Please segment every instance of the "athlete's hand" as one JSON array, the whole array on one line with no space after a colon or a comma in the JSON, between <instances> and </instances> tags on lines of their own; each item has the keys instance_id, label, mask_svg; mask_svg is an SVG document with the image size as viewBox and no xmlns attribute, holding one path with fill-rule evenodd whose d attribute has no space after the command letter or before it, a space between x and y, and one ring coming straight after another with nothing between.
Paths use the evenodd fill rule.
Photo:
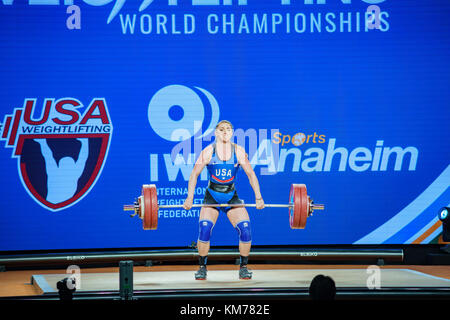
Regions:
<instances>
[{"instance_id":1,"label":"athlete's hand","mask_svg":"<svg viewBox=\"0 0 450 320\"><path fill-rule=\"evenodd\" d=\"M265 206L264 201L261 197L260 199L256 199L256 209L263 209Z\"/></svg>"},{"instance_id":2,"label":"athlete's hand","mask_svg":"<svg viewBox=\"0 0 450 320\"><path fill-rule=\"evenodd\" d=\"M193 199L188 197L188 199L187 197L184 203L183 206L184 209L189 210L192 208L193 203Z\"/></svg>"}]
</instances>

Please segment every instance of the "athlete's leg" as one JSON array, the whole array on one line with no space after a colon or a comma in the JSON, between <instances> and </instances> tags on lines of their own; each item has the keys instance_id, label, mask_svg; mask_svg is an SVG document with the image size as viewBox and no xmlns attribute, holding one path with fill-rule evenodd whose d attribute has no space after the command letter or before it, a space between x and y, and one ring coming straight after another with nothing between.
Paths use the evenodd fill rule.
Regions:
<instances>
[{"instance_id":1,"label":"athlete's leg","mask_svg":"<svg viewBox=\"0 0 450 320\"><path fill-rule=\"evenodd\" d=\"M215 224L219 213L218 210L210 207L202 207L200 214L199 223L199 235L197 243L199 258L199 270L195 274L195 280L205 280L207 275L206 265L207 263L207 257L210 247L210 238L213 228Z\"/></svg>"},{"instance_id":2,"label":"athlete's leg","mask_svg":"<svg viewBox=\"0 0 450 320\"><path fill-rule=\"evenodd\" d=\"M205 234L210 231L203 229L204 227L202 222L206 223L208 228L212 228L215 224L217 220L219 212L217 209L210 207L202 207L200 212L199 225L199 238L197 244L199 256L207 256L210 248L210 243L209 238L210 234ZM211 225L212 222L212 227Z\"/></svg>"},{"instance_id":3,"label":"athlete's leg","mask_svg":"<svg viewBox=\"0 0 450 320\"><path fill-rule=\"evenodd\" d=\"M247 267L248 261L248 257L250 252L251 244L251 233L250 220L247 211L244 207L237 207L229 210L227 214L230 221L235 228L238 232L239 236L240 267L239 274L239 279L252 279L252 272L249 271Z\"/></svg>"},{"instance_id":4,"label":"athlete's leg","mask_svg":"<svg viewBox=\"0 0 450 320\"><path fill-rule=\"evenodd\" d=\"M248 213L245 207L237 207L229 210L227 213L228 218L231 223L238 231L240 236L239 245L239 249L240 255L244 257L248 257L250 252L251 246L251 240L250 219Z\"/></svg>"}]
</instances>

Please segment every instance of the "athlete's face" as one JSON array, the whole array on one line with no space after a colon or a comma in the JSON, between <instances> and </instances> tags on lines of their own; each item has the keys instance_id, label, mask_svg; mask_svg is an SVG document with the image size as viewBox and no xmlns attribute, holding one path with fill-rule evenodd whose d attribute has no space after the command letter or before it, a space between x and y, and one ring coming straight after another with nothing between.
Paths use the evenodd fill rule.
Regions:
<instances>
[{"instance_id":1,"label":"athlete's face","mask_svg":"<svg viewBox=\"0 0 450 320\"><path fill-rule=\"evenodd\" d=\"M216 139L218 139L223 142L229 142L233 134L233 130L231 126L228 124L224 123L222 124L221 124L216 128L215 133Z\"/></svg>"}]
</instances>

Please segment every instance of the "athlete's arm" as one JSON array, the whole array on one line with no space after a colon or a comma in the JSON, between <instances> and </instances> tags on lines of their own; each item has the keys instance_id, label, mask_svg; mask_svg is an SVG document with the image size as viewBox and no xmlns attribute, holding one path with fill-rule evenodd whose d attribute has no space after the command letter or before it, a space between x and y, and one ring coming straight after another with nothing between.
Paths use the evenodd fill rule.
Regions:
<instances>
[{"instance_id":1,"label":"athlete's arm","mask_svg":"<svg viewBox=\"0 0 450 320\"><path fill-rule=\"evenodd\" d=\"M248 157L245 151L242 147L236 145L236 156L239 163L247 175L251 186L255 194L256 204L256 209L260 209L264 208L264 202L260 190L258 179L248 159Z\"/></svg>"},{"instance_id":2,"label":"athlete's arm","mask_svg":"<svg viewBox=\"0 0 450 320\"><path fill-rule=\"evenodd\" d=\"M193 202L194 192L196 185L198 177L201 173L205 166L211 161L212 155L212 146L210 145L203 150L200 154L196 162L189 178L188 187L188 195L182 207L187 210L191 209Z\"/></svg>"}]
</instances>

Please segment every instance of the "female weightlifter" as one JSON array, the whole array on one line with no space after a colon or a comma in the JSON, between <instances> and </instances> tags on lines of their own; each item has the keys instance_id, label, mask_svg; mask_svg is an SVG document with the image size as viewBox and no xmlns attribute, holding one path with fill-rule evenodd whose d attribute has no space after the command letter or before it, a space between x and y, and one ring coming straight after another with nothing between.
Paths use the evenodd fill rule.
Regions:
<instances>
[{"instance_id":1,"label":"female weightlifter","mask_svg":"<svg viewBox=\"0 0 450 320\"><path fill-rule=\"evenodd\" d=\"M230 141L233 134L233 127L229 121L223 120L217 124L215 132L215 142L204 149L197 160L189 179L188 188L188 195L183 205L184 209L188 210L192 207L194 192L198 177L206 165L209 175L209 183L203 200L203 204L243 204L236 192L234 183L236 178L236 174L240 166L244 169L255 194L257 209L263 209L264 205L257 177L249 161L244 148L235 144ZM210 237L220 211L226 213L229 220L239 235L240 268L239 279L251 279L252 274L247 267L251 244L251 232L249 216L246 207L241 207L202 207L200 212L198 245L199 261L200 268L195 274L195 280L205 280L207 273L206 265L210 244Z\"/></svg>"}]
</instances>

